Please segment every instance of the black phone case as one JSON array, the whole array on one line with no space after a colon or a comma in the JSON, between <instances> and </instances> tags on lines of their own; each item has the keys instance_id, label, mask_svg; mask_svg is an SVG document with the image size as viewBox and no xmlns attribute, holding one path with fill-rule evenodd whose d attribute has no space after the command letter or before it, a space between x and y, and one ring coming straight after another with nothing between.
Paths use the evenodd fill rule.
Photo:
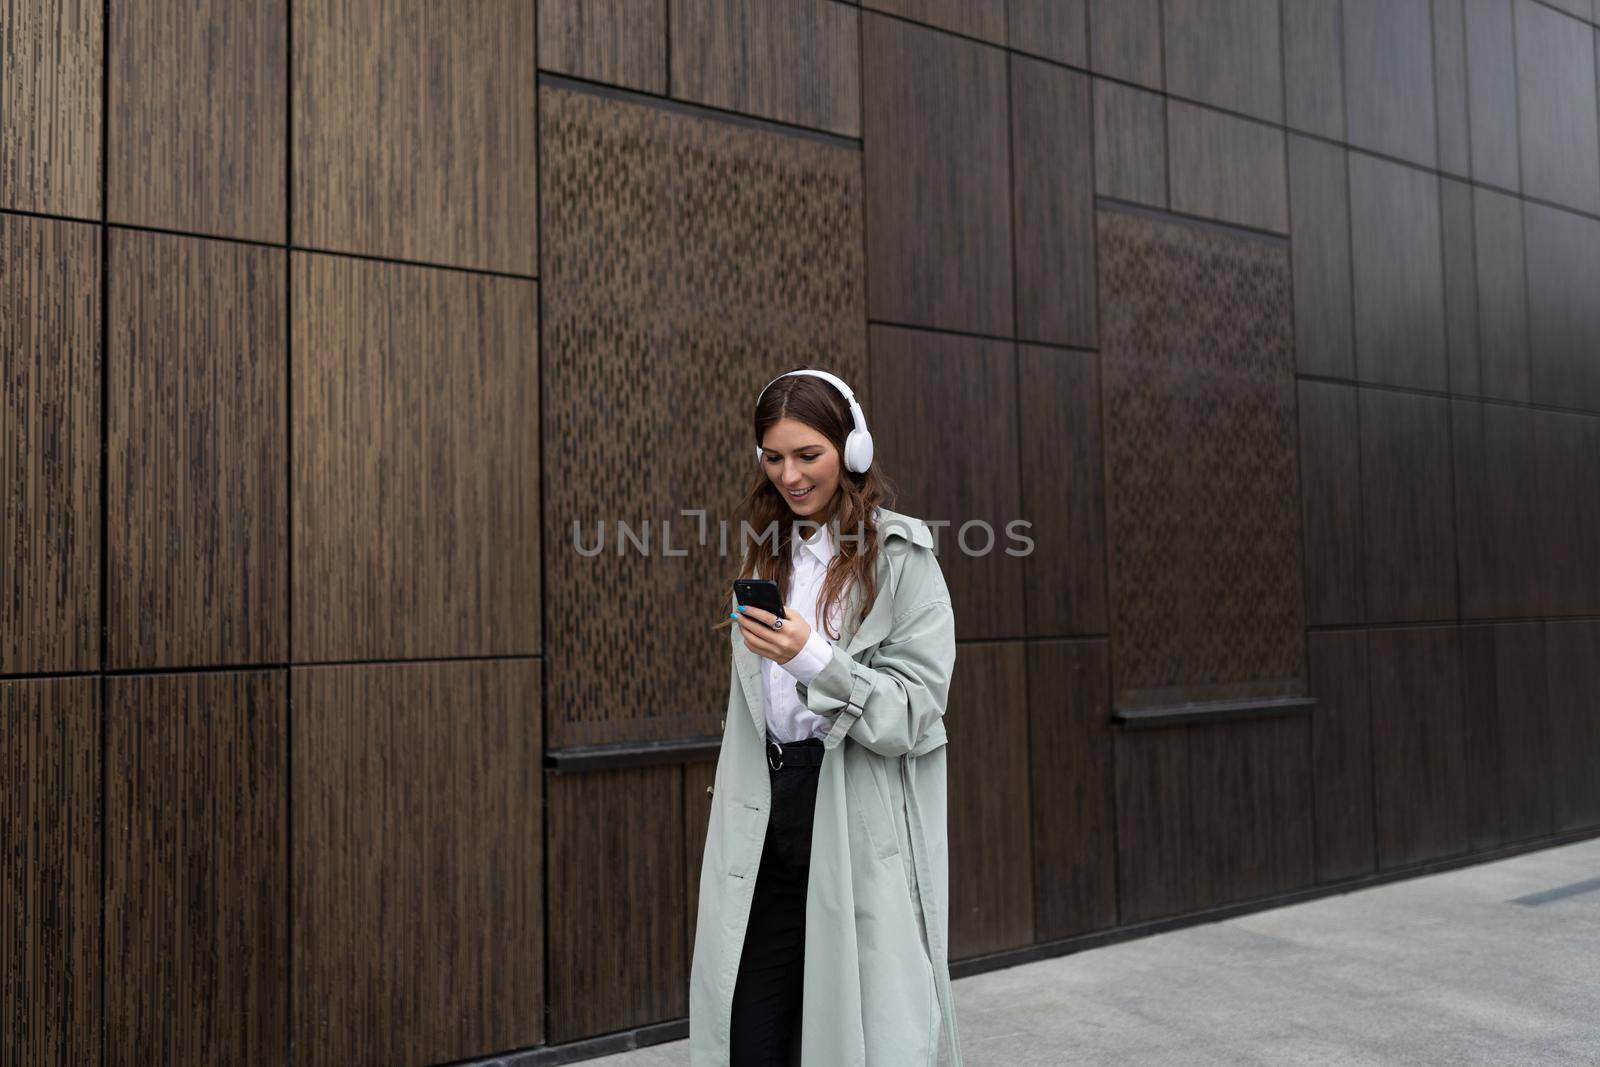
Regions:
<instances>
[{"instance_id":1,"label":"black phone case","mask_svg":"<svg viewBox=\"0 0 1600 1067\"><path fill-rule=\"evenodd\" d=\"M784 615L784 610L776 582L769 579L736 579L734 585L736 599L740 605L757 607L771 612L781 619Z\"/></svg>"}]
</instances>

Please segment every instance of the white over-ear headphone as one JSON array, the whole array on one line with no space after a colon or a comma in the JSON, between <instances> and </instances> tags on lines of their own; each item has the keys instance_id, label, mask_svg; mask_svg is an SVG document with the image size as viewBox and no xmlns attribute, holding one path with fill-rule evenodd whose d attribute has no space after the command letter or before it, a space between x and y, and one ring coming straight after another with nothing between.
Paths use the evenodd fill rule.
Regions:
<instances>
[{"instance_id":1,"label":"white over-ear headphone","mask_svg":"<svg viewBox=\"0 0 1600 1067\"><path fill-rule=\"evenodd\" d=\"M861 473L867 470L871 464L874 453L873 440L861 408L849 387L838 377L828 372L809 369L802 369L788 372L769 381L758 396L757 404L771 384L783 377L791 375L805 375L820 378L832 384L846 399L854 426L846 438L843 458L845 467L852 472ZM758 463L763 459L763 450L758 442L755 448Z\"/></svg>"}]
</instances>

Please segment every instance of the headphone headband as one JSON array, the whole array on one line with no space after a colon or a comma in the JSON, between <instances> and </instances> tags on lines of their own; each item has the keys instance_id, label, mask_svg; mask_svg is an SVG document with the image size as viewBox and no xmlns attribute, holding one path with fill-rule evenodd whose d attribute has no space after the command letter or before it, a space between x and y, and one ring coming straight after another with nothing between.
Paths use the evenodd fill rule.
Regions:
<instances>
[{"instance_id":1,"label":"headphone headband","mask_svg":"<svg viewBox=\"0 0 1600 1067\"><path fill-rule=\"evenodd\" d=\"M830 383L846 400L852 420L852 428L846 439L844 462L847 469L856 473L864 472L871 464L873 456L873 441L862 410L852 391L843 380L829 372L807 368L786 372L770 380L758 394L757 407L766 390L774 383L785 376L799 375L816 377ZM756 455L759 463L763 454L758 441L756 448Z\"/></svg>"}]
</instances>

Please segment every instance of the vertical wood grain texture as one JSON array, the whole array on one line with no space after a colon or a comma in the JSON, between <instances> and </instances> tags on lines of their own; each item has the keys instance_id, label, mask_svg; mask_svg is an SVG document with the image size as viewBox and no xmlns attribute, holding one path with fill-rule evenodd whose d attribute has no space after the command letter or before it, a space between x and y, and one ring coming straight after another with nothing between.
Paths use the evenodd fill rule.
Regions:
<instances>
[{"instance_id":1,"label":"vertical wood grain texture","mask_svg":"<svg viewBox=\"0 0 1600 1067\"><path fill-rule=\"evenodd\" d=\"M1515 192L1521 189L1516 66L1512 0L1463 0L1466 40L1469 130L1472 179Z\"/></svg>"},{"instance_id":2,"label":"vertical wood grain texture","mask_svg":"<svg viewBox=\"0 0 1600 1067\"><path fill-rule=\"evenodd\" d=\"M1537 462L1534 440L1534 413L1527 407L1452 400L1456 526L1460 560L1460 614L1462 618L1502 618L1539 615L1539 584Z\"/></svg>"},{"instance_id":3,"label":"vertical wood grain texture","mask_svg":"<svg viewBox=\"0 0 1600 1067\"><path fill-rule=\"evenodd\" d=\"M1276 123L1283 122L1283 73L1281 64L1279 0L1165 0L1163 17L1166 90L1173 94Z\"/></svg>"},{"instance_id":4,"label":"vertical wood grain texture","mask_svg":"<svg viewBox=\"0 0 1600 1067\"><path fill-rule=\"evenodd\" d=\"M8 546L0 577L0 672L90 671L100 664L100 405L101 349L100 236L93 226L17 216L0 216L0 348L6 385L0 400L0 497Z\"/></svg>"},{"instance_id":5,"label":"vertical wood grain texture","mask_svg":"<svg viewBox=\"0 0 1600 1067\"><path fill-rule=\"evenodd\" d=\"M1289 231L1284 135L1281 129L1174 100L1167 101L1167 156L1170 169L1171 208L1175 211L1285 234Z\"/></svg>"},{"instance_id":6,"label":"vertical wood grain texture","mask_svg":"<svg viewBox=\"0 0 1600 1067\"><path fill-rule=\"evenodd\" d=\"M1447 378L1450 392L1459 395L1481 395L1481 359L1479 349L1478 287L1474 249L1472 188L1466 183L1442 177L1439 181L1443 295L1447 360Z\"/></svg>"},{"instance_id":7,"label":"vertical wood grain texture","mask_svg":"<svg viewBox=\"0 0 1600 1067\"><path fill-rule=\"evenodd\" d=\"M1370 874L1377 863L1373 795L1373 728L1369 690L1367 631L1360 630L1312 632L1307 635L1311 694L1317 701L1311 717L1312 751L1310 772L1314 787L1315 834L1318 881L1328 882Z\"/></svg>"},{"instance_id":8,"label":"vertical wood grain texture","mask_svg":"<svg viewBox=\"0 0 1600 1067\"><path fill-rule=\"evenodd\" d=\"M552 746L712 734L727 695L728 645L707 639L705 627L723 615L739 530L731 526L724 555L717 524L763 474L752 460L749 410L757 391L773 376L795 365L823 366L853 384L876 431L879 423L866 373L865 287L861 234L861 164L858 152L828 144L588 94L548 88L542 92L545 364L544 453L548 458L544 504ZM615 626L615 613L656 614L667 603L685 606L667 627L632 630ZM597 526L605 533L601 556L581 556L576 545L594 546ZM618 525L624 522L649 548L622 545ZM706 527L679 510L706 508Z\"/></svg>"},{"instance_id":9,"label":"vertical wood grain texture","mask_svg":"<svg viewBox=\"0 0 1600 1067\"><path fill-rule=\"evenodd\" d=\"M939 563L950 589L957 639L1019 637L1026 633L1024 557L1007 555L1007 547L1019 549L1006 525L1022 515L1017 432L1018 407L1015 346L1010 343L874 325L870 332L873 407L871 417L877 456L901 491L896 509L943 525L934 530ZM992 548L981 524L963 530L964 524L986 522L993 534Z\"/></svg>"},{"instance_id":10,"label":"vertical wood grain texture","mask_svg":"<svg viewBox=\"0 0 1600 1067\"><path fill-rule=\"evenodd\" d=\"M1283 44L1283 63L1286 103L1285 120L1290 127L1340 141L1345 138L1345 96L1343 66L1343 21L1341 4L1326 0L1282 0Z\"/></svg>"},{"instance_id":11,"label":"vertical wood grain texture","mask_svg":"<svg viewBox=\"0 0 1600 1067\"><path fill-rule=\"evenodd\" d=\"M1012 337L1014 326L1006 61L1004 51L879 15L863 13L864 174L869 313L874 320Z\"/></svg>"},{"instance_id":12,"label":"vertical wood grain texture","mask_svg":"<svg viewBox=\"0 0 1600 1067\"><path fill-rule=\"evenodd\" d=\"M1536 403L1600 412L1600 295L1600 221L1525 200L1523 204L1526 245L1531 400Z\"/></svg>"},{"instance_id":13,"label":"vertical wood grain texture","mask_svg":"<svg viewBox=\"0 0 1600 1067\"><path fill-rule=\"evenodd\" d=\"M1196 906L1274 895L1314 883L1312 800L1309 754L1310 726L1304 716L1191 725L1189 742L1193 881Z\"/></svg>"},{"instance_id":14,"label":"vertical wood grain texture","mask_svg":"<svg viewBox=\"0 0 1600 1067\"><path fill-rule=\"evenodd\" d=\"M685 842L681 808L683 773L676 765L546 776L549 808L549 1039L552 1043L683 1017L687 1012L687 947L684 942Z\"/></svg>"},{"instance_id":15,"label":"vertical wood grain texture","mask_svg":"<svg viewBox=\"0 0 1600 1067\"><path fill-rule=\"evenodd\" d=\"M279 249L115 229L111 233L108 448L108 664L115 669L281 662L287 657L287 528L286 323L287 253Z\"/></svg>"},{"instance_id":16,"label":"vertical wood grain texture","mask_svg":"<svg viewBox=\"0 0 1600 1067\"><path fill-rule=\"evenodd\" d=\"M1585 620L1546 623L1545 629L1548 672L1553 830L1557 832L1600 825L1600 777L1594 770L1600 763L1600 711L1595 694L1600 693L1600 622Z\"/></svg>"},{"instance_id":17,"label":"vertical wood grain texture","mask_svg":"<svg viewBox=\"0 0 1600 1067\"><path fill-rule=\"evenodd\" d=\"M293 1035L296 1062L310 1064L377 1063L423 1065L527 1047L543 1042L544 971L540 662L509 661L303 668L291 670L293 709Z\"/></svg>"},{"instance_id":18,"label":"vertical wood grain texture","mask_svg":"<svg viewBox=\"0 0 1600 1067\"><path fill-rule=\"evenodd\" d=\"M1088 76L1021 56L1011 60L1011 138L1016 277L1016 335L1026 340L1091 347L1096 343L1096 287L1094 253L1094 211L1093 116Z\"/></svg>"},{"instance_id":19,"label":"vertical wood grain texture","mask_svg":"<svg viewBox=\"0 0 1600 1067\"><path fill-rule=\"evenodd\" d=\"M1345 87L1349 144L1428 167L1437 165L1431 0L1343 0Z\"/></svg>"},{"instance_id":20,"label":"vertical wood grain texture","mask_svg":"<svg viewBox=\"0 0 1600 1067\"><path fill-rule=\"evenodd\" d=\"M1163 69L1161 19L1161 0L1089 0L1090 65L1095 72L1155 89L1162 88Z\"/></svg>"},{"instance_id":21,"label":"vertical wood grain texture","mask_svg":"<svg viewBox=\"0 0 1600 1067\"><path fill-rule=\"evenodd\" d=\"M538 0L538 52L540 68L664 96L667 85L667 0Z\"/></svg>"},{"instance_id":22,"label":"vertical wood grain texture","mask_svg":"<svg viewBox=\"0 0 1600 1067\"><path fill-rule=\"evenodd\" d=\"M859 11L828 0L766 0L758 5L737 0L676 0L671 5L672 93L680 99L852 137L860 136Z\"/></svg>"},{"instance_id":23,"label":"vertical wood grain texture","mask_svg":"<svg viewBox=\"0 0 1600 1067\"><path fill-rule=\"evenodd\" d=\"M0 1062L19 1067L100 1063L102 1018L100 932L102 913L101 831L100 682L92 678L0 681L0 842L0 955L6 962L0 977Z\"/></svg>"},{"instance_id":24,"label":"vertical wood grain texture","mask_svg":"<svg viewBox=\"0 0 1600 1067\"><path fill-rule=\"evenodd\" d=\"M950 737L949 756L950 956L955 959L1030 945L1035 939L1029 752L1027 646L1019 642L960 645L945 722Z\"/></svg>"},{"instance_id":25,"label":"vertical wood grain texture","mask_svg":"<svg viewBox=\"0 0 1600 1067\"><path fill-rule=\"evenodd\" d=\"M1362 622L1366 618L1360 435L1357 389L1347 385L1303 380L1298 383L1298 418L1307 622L1314 625Z\"/></svg>"},{"instance_id":26,"label":"vertical wood grain texture","mask_svg":"<svg viewBox=\"0 0 1600 1067\"><path fill-rule=\"evenodd\" d=\"M1463 750L1466 780L1469 784L1465 792L1465 822L1469 848L1475 852L1497 847L1502 842L1501 813L1502 809L1496 667L1494 627L1489 625L1461 625L1457 631L1461 658Z\"/></svg>"},{"instance_id":27,"label":"vertical wood grain texture","mask_svg":"<svg viewBox=\"0 0 1600 1067\"><path fill-rule=\"evenodd\" d=\"M1435 0L1433 10L1433 28L1439 151L1439 168L1465 178L1471 174L1465 29L1462 0Z\"/></svg>"},{"instance_id":28,"label":"vertical wood grain texture","mask_svg":"<svg viewBox=\"0 0 1600 1067\"><path fill-rule=\"evenodd\" d=\"M1524 402L1530 400L1530 379L1527 276L1524 249L1523 203L1520 199L1480 187L1473 187L1475 258L1479 328L1479 387L1483 396Z\"/></svg>"},{"instance_id":29,"label":"vertical wood grain texture","mask_svg":"<svg viewBox=\"0 0 1600 1067\"><path fill-rule=\"evenodd\" d=\"M1020 531L1034 542L1024 561L1027 633L1038 637L1107 631L1104 487L1100 401L1099 360L1097 354L1024 346L1019 351L1021 466L1021 513L1031 526Z\"/></svg>"},{"instance_id":30,"label":"vertical wood grain texture","mask_svg":"<svg viewBox=\"0 0 1600 1067\"><path fill-rule=\"evenodd\" d=\"M526 281L296 252L293 259L293 621L296 661L531 653L540 649L538 496L539 477L536 285Z\"/></svg>"},{"instance_id":31,"label":"vertical wood grain texture","mask_svg":"<svg viewBox=\"0 0 1600 1067\"><path fill-rule=\"evenodd\" d=\"M1088 641L1029 641L1026 662L1028 697L1035 940L1044 941L1109 927L1117 922L1113 734L1110 719L1109 647L1104 639Z\"/></svg>"},{"instance_id":32,"label":"vertical wood grain texture","mask_svg":"<svg viewBox=\"0 0 1600 1067\"><path fill-rule=\"evenodd\" d=\"M1088 67L1088 31L1087 12L1089 0L1010 0L1008 38L1009 47L1014 51L1036 55L1080 68Z\"/></svg>"},{"instance_id":33,"label":"vertical wood grain texture","mask_svg":"<svg viewBox=\"0 0 1600 1067\"><path fill-rule=\"evenodd\" d=\"M520 0L300 0L293 5L293 238L299 246L533 275L536 269L535 167L536 79L534 4Z\"/></svg>"},{"instance_id":34,"label":"vertical wood grain texture","mask_svg":"<svg viewBox=\"0 0 1600 1067\"><path fill-rule=\"evenodd\" d=\"M1522 191L1526 194L1591 213L1600 212L1600 129L1597 125L1595 45L1592 32L1535 0L1516 0L1515 24L1518 116L1522 169Z\"/></svg>"},{"instance_id":35,"label":"vertical wood grain texture","mask_svg":"<svg viewBox=\"0 0 1600 1067\"><path fill-rule=\"evenodd\" d=\"M1350 256L1350 227L1346 149L1297 134L1288 137L1291 250L1295 307L1296 361L1300 373L1354 379L1355 373Z\"/></svg>"},{"instance_id":36,"label":"vertical wood grain texture","mask_svg":"<svg viewBox=\"0 0 1600 1067\"><path fill-rule=\"evenodd\" d=\"M1378 835L1378 865L1381 870L1460 854L1468 849L1465 760L1460 655L1456 626L1371 630L1368 635Z\"/></svg>"},{"instance_id":37,"label":"vertical wood grain texture","mask_svg":"<svg viewBox=\"0 0 1600 1067\"><path fill-rule=\"evenodd\" d=\"M1448 384L1448 361L1445 343L1444 285L1441 265L1438 178L1432 174L1354 151L1349 156L1357 375L1362 381L1444 392Z\"/></svg>"},{"instance_id":38,"label":"vertical wood grain texture","mask_svg":"<svg viewBox=\"0 0 1600 1067\"><path fill-rule=\"evenodd\" d=\"M1102 195L1163 208L1167 206L1167 149L1163 98L1159 95L1096 78L1093 84L1095 119L1094 155L1096 192Z\"/></svg>"},{"instance_id":39,"label":"vertical wood grain texture","mask_svg":"<svg viewBox=\"0 0 1600 1067\"><path fill-rule=\"evenodd\" d=\"M0 0L0 68L4 78L3 104L0 108L0 208L57 214L89 219L101 216L101 175L103 46L103 0Z\"/></svg>"},{"instance_id":40,"label":"vertical wood grain texture","mask_svg":"<svg viewBox=\"0 0 1600 1067\"><path fill-rule=\"evenodd\" d=\"M1499 730L1495 739L1500 757L1501 824L1503 839L1512 842L1547 835L1552 831L1552 760L1549 685L1544 622L1532 622L1495 626L1496 705Z\"/></svg>"},{"instance_id":41,"label":"vertical wood grain texture","mask_svg":"<svg viewBox=\"0 0 1600 1067\"><path fill-rule=\"evenodd\" d=\"M1008 0L859 0L864 8L878 10L928 25L1003 46L1007 44Z\"/></svg>"},{"instance_id":42,"label":"vertical wood grain texture","mask_svg":"<svg viewBox=\"0 0 1600 1067\"><path fill-rule=\"evenodd\" d=\"M5 373L5 393L0 399L0 504L5 512L6 565L0 575L0 673L45 672L49 670L92 670L99 665L99 557L101 418L101 239L95 226L6 214L0 217L0 355Z\"/></svg>"},{"instance_id":43,"label":"vertical wood grain texture","mask_svg":"<svg viewBox=\"0 0 1600 1067\"><path fill-rule=\"evenodd\" d=\"M1600 417L1536 410L1533 416L1537 458L1537 545L1523 545L1523 551L1538 551L1543 615L1584 615L1600 613L1600 552L1596 552L1596 531L1600 531Z\"/></svg>"},{"instance_id":44,"label":"vertical wood grain texture","mask_svg":"<svg viewBox=\"0 0 1600 1067\"><path fill-rule=\"evenodd\" d=\"M106 975L108 1060L119 1063L272 1064L284 1062L288 1002L287 765L288 680L286 671L239 673L195 673L108 678Z\"/></svg>"},{"instance_id":45,"label":"vertical wood grain texture","mask_svg":"<svg viewBox=\"0 0 1600 1067\"><path fill-rule=\"evenodd\" d=\"M108 153L108 215L111 221L280 243L286 239L285 145L288 11L286 0L239 3L228 0L142 0L110 6Z\"/></svg>"},{"instance_id":46,"label":"vertical wood grain texture","mask_svg":"<svg viewBox=\"0 0 1600 1067\"><path fill-rule=\"evenodd\" d=\"M1456 548L1448 403L1445 399L1378 389L1359 389L1359 407L1367 618L1373 622L1440 620L1458 616Z\"/></svg>"},{"instance_id":47,"label":"vertical wood grain texture","mask_svg":"<svg viewBox=\"0 0 1600 1067\"><path fill-rule=\"evenodd\" d=\"M1118 914L1120 923L1129 924L1187 911L1197 905L1192 874L1191 785L1187 727L1172 727L1114 732Z\"/></svg>"}]
</instances>

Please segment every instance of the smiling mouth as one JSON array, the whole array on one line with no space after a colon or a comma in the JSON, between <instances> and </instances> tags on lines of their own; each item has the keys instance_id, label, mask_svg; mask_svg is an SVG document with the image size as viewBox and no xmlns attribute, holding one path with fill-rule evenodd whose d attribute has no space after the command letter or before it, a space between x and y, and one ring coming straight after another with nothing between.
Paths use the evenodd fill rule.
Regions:
<instances>
[{"instance_id":1,"label":"smiling mouth","mask_svg":"<svg viewBox=\"0 0 1600 1067\"><path fill-rule=\"evenodd\" d=\"M808 487L808 488L802 492L798 493L786 490L787 495L793 500L801 500L808 497L815 487Z\"/></svg>"}]
</instances>

